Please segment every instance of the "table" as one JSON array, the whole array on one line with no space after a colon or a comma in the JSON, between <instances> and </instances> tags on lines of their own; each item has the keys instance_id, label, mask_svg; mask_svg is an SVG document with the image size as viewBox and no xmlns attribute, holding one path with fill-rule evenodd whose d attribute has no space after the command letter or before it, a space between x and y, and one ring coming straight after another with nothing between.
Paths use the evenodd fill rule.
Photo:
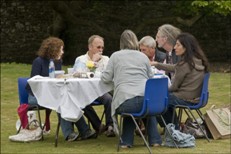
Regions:
<instances>
[{"instance_id":1,"label":"table","mask_svg":"<svg viewBox=\"0 0 231 154\"><path fill-rule=\"evenodd\" d=\"M52 78L39 76L35 76L28 80L28 82L34 94L37 99L39 105L56 111L61 114L61 117L69 121L76 122L83 114L82 109L93 102L97 98L110 91L113 89L113 84L107 84L100 80L100 78L66 78L68 79L60 78Z\"/></svg>"}]
</instances>

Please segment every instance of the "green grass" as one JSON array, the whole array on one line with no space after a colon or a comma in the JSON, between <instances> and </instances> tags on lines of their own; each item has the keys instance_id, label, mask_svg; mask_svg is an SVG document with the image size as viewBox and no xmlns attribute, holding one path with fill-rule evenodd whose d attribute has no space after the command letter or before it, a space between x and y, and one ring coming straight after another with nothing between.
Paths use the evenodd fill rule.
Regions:
<instances>
[{"instance_id":1,"label":"green grass","mask_svg":"<svg viewBox=\"0 0 231 154\"><path fill-rule=\"evenodd\" d=\"M96 139L82 141L72 142L70 143L65 141L60 130L59 137L58 147L56 149L54 146L55 133L57 121L56 113L53 111L51 115L51 134L44 137L44 141L40 141L28 143L18 143L9 141L8 136L16 134L15 124L18 118L17 112L17 108L19 105L18 101L17 82L17 77L26 77L30 75L31 65L11 63L12 64L5 63L1 63L1 153L24 153L22 154L31 153L74 153L116 153L116 146L118 141L117 137L112 138L108 138L103 135L100 136ZM218 107L224 106L230 104L230 74L224 73L212 73L209 84L209 88L210 94L209 101L208 105L202 109L203 114L211 105L215 105ZM213 140L209 143L206 139L196 139L196 148L185 148L179 149L164 147L152 148L153 153L230 153L230 139L222 140ZM135 146L130 149L121 149L119 153L149 153L145 146L143 146L143 142L141 138L135 135ZM100 115L102 111L101 106L95 108ZM64 66L65 71L70 66ZM44 120L44 113L42 113L43 118Z\"/></svg>"}]
</instances>

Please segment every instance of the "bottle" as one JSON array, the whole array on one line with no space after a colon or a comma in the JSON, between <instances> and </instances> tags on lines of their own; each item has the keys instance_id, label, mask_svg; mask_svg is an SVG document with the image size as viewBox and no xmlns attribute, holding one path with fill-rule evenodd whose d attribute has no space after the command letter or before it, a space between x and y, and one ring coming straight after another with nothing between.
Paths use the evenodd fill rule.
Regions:
<instances>
[{"instance_id":1,"label":"bottle","mask_svg":"<svg viewBox=\"0 0 231 154\"><path fill-rule=\"evenodd\" d=\"M50 59L49 66L49 77L51 78L55 78L55 67L53 59Z\"/></svg>"}]
</instances>

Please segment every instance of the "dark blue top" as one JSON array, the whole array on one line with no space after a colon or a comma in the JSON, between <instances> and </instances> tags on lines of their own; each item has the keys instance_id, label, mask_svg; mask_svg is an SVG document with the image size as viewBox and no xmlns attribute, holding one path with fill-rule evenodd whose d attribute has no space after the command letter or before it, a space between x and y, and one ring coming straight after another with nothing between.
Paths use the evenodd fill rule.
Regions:
<instances>
[{"instance_id":1,"label":"dark blue top","mask_svg":"<svg viewBox=\"0 0 231 154\"><path fill-rule=\"evenodd\" d=\"M32 68L30 77L32 77L38 75L46 77L50 76L49 75L49 59L44 58L40 57L35 58L32 64ZM62 66L62 61L60 60L58 61L54 61L55 66L55 70L61 70ZM29 94L30 93L32 96L33 94L29 85L28 83L26 87L26 88Z\"/></svg>"}]
</instances>

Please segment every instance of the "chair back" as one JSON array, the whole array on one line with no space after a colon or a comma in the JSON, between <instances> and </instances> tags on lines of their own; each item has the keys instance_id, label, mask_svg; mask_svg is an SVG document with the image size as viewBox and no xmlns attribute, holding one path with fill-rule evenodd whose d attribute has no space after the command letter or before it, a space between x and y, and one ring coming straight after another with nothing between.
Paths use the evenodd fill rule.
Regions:
<instances>
[{"instance_id":1,"label":"chair back","mask_svg":"<svg viewBox=\"0 0 231 154\"><path fill-rule=\"evenodd\" d=\"M202 89L201 92L200 99L199 103L193 106L190 106L191 109L196 109L201 108L207 105L209 96L208 85L209 83L210 73L205 73L203 81Z\"/></svg>"},{"instance_id":2,"label":"chair back","mask_svg":"<svg viewBox=\"0 0 231 154\"><path fill-rule=\"evenodd\" d=\"M166 111L168 104L168 79L166 78L152 78L147 80L145 88L144 99L143 107L140 113L132 114L135 116L149 116L158 115Z\"/></svg>"},{"instance_id":3,"label":"chair back","mask_svg":"<svg viewBox=\"0 0 231 154\"><path fill-rule=\"evenodd\" d=\"M23 104L28 104L28 93L26 89L27 81L29 78L25 78L22 77L18 78L18 87L19 101L20 105Z\"/></svg>"}]
</instances>

